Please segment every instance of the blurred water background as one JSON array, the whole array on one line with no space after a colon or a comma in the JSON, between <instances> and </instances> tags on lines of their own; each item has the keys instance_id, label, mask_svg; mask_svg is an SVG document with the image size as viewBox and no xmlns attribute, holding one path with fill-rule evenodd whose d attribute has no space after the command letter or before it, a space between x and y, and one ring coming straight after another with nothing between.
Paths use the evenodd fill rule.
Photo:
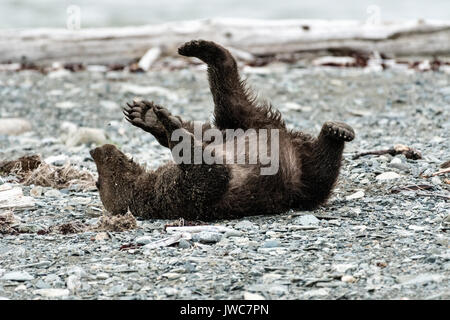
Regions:
<instances>
[{"instance_id":1,"label":"blurred water background","mask_svg":"<svg viewBox=\"0 0 450 320\"><path fill-rule=\"evenodd\" d=\"M286 0L269 1L259 0L128 0L10 0L0 0L0 28L66 27L66 23L68 14L67 9L73 5L78 6L81 10L81 27L112 27L158 23L170 21L224 17L270 19L347 19L366 20L370 16L390 21L394 20L419 19L450 19L450 0L398 0L394 1L390 0L316 0L312 1Z\"/></svg>"}]
</instances>

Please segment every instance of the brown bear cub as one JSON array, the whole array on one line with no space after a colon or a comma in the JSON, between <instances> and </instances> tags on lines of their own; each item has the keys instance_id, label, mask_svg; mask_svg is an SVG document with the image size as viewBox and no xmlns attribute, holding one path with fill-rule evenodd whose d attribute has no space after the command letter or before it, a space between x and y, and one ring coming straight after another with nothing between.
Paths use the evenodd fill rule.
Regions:
<instances>
[{"instance_id":1,"label":"brown bear cub","mask_svg":"<svg viewBox=\"0 0 450 320\"><path fill-rule=\"evenodd\" d=\"M175 160L175 150L179 150L173 137L175 133L189 141L188 147L182 150L183 161L170 162L154 171L147 171L127 157L113 145L105 145L92 150L91 154L97 166L99 178L97 184L101 199L106 209L113 214L124 214L129 210L137 217L173 219L181 217L190 220L209 220L267 214L283 213L290 209L307 210L316 208L327 200L336 181L340 170L344 143L354 139L354 131L350 126L339 122L326 122L317 138L300 132L287 129L280 113L267 104L257 102L240 77L235 60L229 51L214 42L200 40L186 43L178 51L182 56L197 57L207 64L209 82L214 101L214 126L207 123L200 125L200 140L196 128L196 123L184 120L171 114L168 110L152 102L136 100L123 109L126 119L132 124L152 134L162 146L170 148ZM195 161L193 156L200 147L200 152L208 153L219 159L228 156L226 161ZM205 144L203 137L210 130L217 130L225 142ZM262 161L264 149L276 163L273 172L262 174L268 163ZM262 131L266 131L265 140L259 139L256 144L248 142ZM246 161L256 155L256 162L236 162L235 157L243 154ZM226 149L226 145L235 146L244 140L245 150ZM230 138L228 132L241 131Z\"/></svg>"}]
</instances>

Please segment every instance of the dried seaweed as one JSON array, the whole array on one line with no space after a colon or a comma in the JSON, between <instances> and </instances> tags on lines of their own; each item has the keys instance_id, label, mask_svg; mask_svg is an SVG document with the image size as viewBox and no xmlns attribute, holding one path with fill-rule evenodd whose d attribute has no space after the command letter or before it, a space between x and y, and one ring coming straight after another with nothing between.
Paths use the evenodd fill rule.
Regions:
<instances>
[{"instance_id":1,"label":"dried seaweed","mask_svg":"<svg viewBox=\"0 0 450 320\"><path fill-rule=\"evenodd\" d=\"M17 222L15 217L13 213L11 211L8 211L0 213L0 234L10 234L10 235L14 234L18 234L18 232L15 228L11 227Z\"/></svg>"},{"instance_id":2,"label":"dried seaweed","mask_svg":"<svg viewBox=\"0 0 450 320\"><path fill-rule=\"evenodd\" d=\"M67 163L62 167L58 167L44 163L42 163L38 168L24 175L23 183L26 185L31 185L31 184L62 189L76 184L82 189L88 189L95 186L95 180L92 174L86 170L80 170L69 163Z\"/></svg>"},{"instance_id":3,"label":"dried seaweed","mask_svg":"<svg viewBox=\"0 0 450 320\"><path fill-rule=\"evenodd\" d=\"M446 168L433 173L432 176L444 175L445 174L450 173L450 167L448 168Z\"/></svg>"},{"instance_id":4,"label":"dried seaweed","mask_svg":"<svg viewBox=\"0 0 450 320\"><path fill-rule=\"evenodd\" d=\"M6 161L0 163L0 173L5 174L13 174L20 175L27 172L37 169L41 165L42 161L39 155L32 155L30 156L24 156L17 159L18 160Z\"/></svg>"},{"instance_id":5,"label":"dried seaweed","mask_svg":"<svg viewBox=\"0 0 450 320\"><path fill-rule=\"evenodd\" d=\"M389 154L392 156L403 154L406 158L414 160L422 159L422 157L421 152L417 150L407 146L400 144L398 144L393 147L388 149L382 150L369 151L356 154L351 158L354 160L367 155L382 155Z\"/></svg>"},{"instance_id":6,"label":"dried seaweed","mask_svg":"<svg viewBox=\"0 0 450 320\"><path fill-rule=\"evenodd\" d=\"M129 211L123 215L111 215L107 213L100 217L97 225L91 231L107 231L120 232L128 230L137 229L137 223L135 217Z\"/></svg>"},{"instance_id":7,"label":"dried seaweed","mask_svg":"<svg viewBox=\"0 0 450 320\"><path fill-rule=\"evenodd\" d=\"M398 193L402 191L406 191L425 190L433 190L434 188L435 187L431 185L422 184L418 185L411 185L399 187L395 187L391 189L391 193Z\"/></svg>"},{"instance_id":8,"label":"dried seaweed","mask_svg":"<svg viewBox=\"0 0 450 320\"><path fill-rule=\"evenodd\" d=\"M29 156L24 156L16 160L4 162L0 164L0 173L5 174L15 174L19 179L19 181L25 185L36 185L61 189L66 188L72 185L78 185L80 189L88 189L95 186L95 180L92 174L86 170L80 170L68 162L64 166L59 167L43 162L39 155L33 155Z\"/></svg>"},{"instance_id":9,"label":"dried seaweed","mask_svg":"<svg viewBox=\"0 0 450 320\"><path fill-rule=\"evenodd\" d=\"M169 227L176 227L191 226L195 226L206 225L206 223L202 221L189 221L182 219L184 218L179 218L178 220L173 223L169 224L167 224L164 226L164 230Z\"/></svg>"},{"instance_id":10,"label":"dried seaweed","mask_svg":"<svg viewBox=\"0 0 450 320\"><path fill-rule=\"evenodd\" d=\"M54 232L59 233L64 235L78 233L84 232L87 230L87 226L81 223L77 222L70 222L51 227L51 232Z\"/></svg>"}]
</instances>

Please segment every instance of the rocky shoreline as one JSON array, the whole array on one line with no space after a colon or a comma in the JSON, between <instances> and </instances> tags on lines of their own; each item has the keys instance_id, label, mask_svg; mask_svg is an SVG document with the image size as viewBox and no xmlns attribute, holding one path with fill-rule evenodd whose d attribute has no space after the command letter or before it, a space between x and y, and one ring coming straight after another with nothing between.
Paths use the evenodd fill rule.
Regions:
<instances>
[{"instance_id":1,"label":"rocky shoreline","mask_svg":"<svg viewBox=\"0 0 450 320\"><path fill-rule=\"evenodd\" d=\"M1 214L12 213L17 234L0 234L0 297L8 299L361 299L450 299L449 197L450 193L450 174L433 175L450 156L450 75L445 72L421 72L409 69L370 70L359 68L308 67L275 63L261 68L245 67L244 73L252 87L281 110L288 125L316 135L325 120L343 120L356 130L356 139L346 147L342 172L333 197L326 206L312 212L288 212L282 215L258 216L237 220L215 221L214 225L228 228L184 234L175 240L165 226L183 222L163 220L136 221L136 227L121 232L97 228L102 221L102 205L94 187L84 188L76 184L59 188L21 185L15 175L1 175L0 186L21 187L24 196L33 198L33 208L0 209ZM123 118L120 107L137 96L158 102L184 118L203 121L211 118L212 103L203 66L190 66L185 69L135 73L92 69L74 73L63 69L44 74L34 71L0 72L0 119L19 119L24 126L13 125L10 129L22 131L17 135L7 134L5 121L0 127L0 160L12 160L24 155L38 154L51 166L63 167L68 161L78 169L97 174L88 150L96 144L113 143L152 170L170 159L170 152L158 145L153 137L129 125ZM368 155L353 160L352 155L363 151L387 149L401 143L421 151L422 159L413 160L401 155ZM52 226L78 224L89 228L66 233L48 232Z\"/></svg>"}]
</instances>

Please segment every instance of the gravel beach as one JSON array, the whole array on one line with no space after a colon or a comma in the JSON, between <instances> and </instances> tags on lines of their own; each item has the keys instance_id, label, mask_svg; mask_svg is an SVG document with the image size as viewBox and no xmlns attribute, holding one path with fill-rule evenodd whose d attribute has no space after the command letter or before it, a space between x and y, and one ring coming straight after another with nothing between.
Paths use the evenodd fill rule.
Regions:
<instances>
[{"instance_id":1,"label":"gravel beach","mask_svg":"<svg viewBox=\"0 0 450 320\"><path fill-rule=\"evenodd\" d=\"M429 177L441 169L440 165L450 159L450 74L443 72L421 72L400 68L374 72L359 68L329 68L275 63L263 68L244 67L243 74L260 97L269 99L283 114L288 125L317 135L323 122L329 120L345 121L355 129L356 139L346 145L343 166L337 186L328 204L314 211L250 217L238 220L215 221L213 225L230 228L184 235L172 245L158 246L157 241L175 236L165 231L165 225L178 223L170 220L137 220L137 228L121 232L95 231L69 233L43 232L56 225L75 223L91 226L98 224L103 208L95 187L82 190L76 185L61 189L20 185L14 175L1 175L0 186L21 187L24 195L33 197L35 207L12 210L18 234L0 234L0 298L13 299L407 299L450 299L450 173ZM124 120L120 107L137 96L154 101L186 119L210 121L213 108L204 66L192 66L181 70L166 70L138 73L108 71L98 68L72 73L66 70L53 71L46 75L34 71L0 72L0 118L21 118L23 127L16 125L11 129L26 131L18 135L0 134L0 160L12 160L24 155L37 154L54 166L62 166L68 161L80 169L89 170L96 177L96 169L88 151L97 143L113 143L149 169L154 169L171 159L170 152L159 145L152 136L132 126ZM414 161L402 155L369 155L353 160L352 156L358 152L387 149L402 144L419 150L424 158ZM415 185L427 185L426 190L400 190Z\"/></svg>"}]
</instances>

